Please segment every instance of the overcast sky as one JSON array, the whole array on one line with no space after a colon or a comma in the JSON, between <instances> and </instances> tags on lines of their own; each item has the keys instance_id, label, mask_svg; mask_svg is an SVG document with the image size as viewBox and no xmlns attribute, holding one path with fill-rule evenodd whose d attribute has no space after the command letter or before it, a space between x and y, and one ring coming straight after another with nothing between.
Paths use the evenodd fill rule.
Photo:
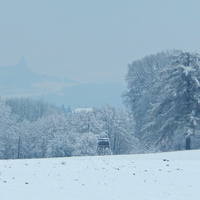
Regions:
<instances>
[{"instance_id":1,"label":"overcast sky","mask_svg":"<svg viewBox=\"0 0 200 200\"><path fill-rule=\"evenodd\" d=\"M135 60L145 56L162 50L175 48L190 51L200 52L200 0L0 0L0 66L11 65L17 64L23 55L25 57L28 67L37 72L45 74L68 77L79 82L102 82L107 81L124 82L124 78L128 64Z\"/></svg>"}]
</instances>

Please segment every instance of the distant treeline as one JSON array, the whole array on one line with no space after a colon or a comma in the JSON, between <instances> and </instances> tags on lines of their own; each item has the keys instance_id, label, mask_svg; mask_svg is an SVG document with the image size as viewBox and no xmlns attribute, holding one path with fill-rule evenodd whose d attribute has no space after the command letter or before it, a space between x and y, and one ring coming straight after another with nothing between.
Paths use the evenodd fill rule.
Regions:
<instances>
[{"instance_id":1,"label":"distant treeline","mask_svg":"<svg viewBox=\"0 0 200 200\"><path fill-rule=\"evenodd\" d=\"M0 101L0 159L32 158L57 157L70 156L74 156L97 155L98 138L103 137L109 138L111 150L112 154L125 154L133 152L136 147L136 139L134 135L134 121L132 116L123 109L116 109L108 105L102 106L101 108L83 109L78 112L69 112L63 107L60 108L42 100L34 100L30 98L13 98Z\"/></svg>"}]
</instances>

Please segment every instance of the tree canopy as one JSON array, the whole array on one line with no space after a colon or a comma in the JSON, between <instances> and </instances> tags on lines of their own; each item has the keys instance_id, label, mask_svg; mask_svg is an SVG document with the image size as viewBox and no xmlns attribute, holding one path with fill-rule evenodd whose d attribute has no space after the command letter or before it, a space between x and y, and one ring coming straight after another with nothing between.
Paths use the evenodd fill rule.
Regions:
<instances>
[{"instance_id":1,"label":"tree canopy","mask_svg":"<svg viewBox=\"0 0 200 200\"><path fill-rule=\"evenodd\" d=\"M185 148L184 138L186 138L186 149L190 149L190 142L191 136L197 133L200 112L200 55L196 53L192 53L174 50L172 51L162 52L152 56L146 57L140 61L133 62L128 71L126 80L128 89L124 96L126 102L131 109L135 118L138 136L145 147L159 151L181 149Z\"/></svg>"}]
</instances>

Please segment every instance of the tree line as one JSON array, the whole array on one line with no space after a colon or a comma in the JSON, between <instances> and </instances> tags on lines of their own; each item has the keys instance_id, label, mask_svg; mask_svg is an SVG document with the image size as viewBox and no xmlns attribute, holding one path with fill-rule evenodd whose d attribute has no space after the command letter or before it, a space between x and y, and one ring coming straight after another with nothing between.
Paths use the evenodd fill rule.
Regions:
<instances>
[{"instance_id":1,"label":"tree line","mask_svg":"<svg viewBox=\"0 0 200 200\"><path fill-rule=\"evenodd\" d=\"M97 155L98 138L104 137L109 138L111 147L112 154L124 154L131 153L135 147L136 139L134 135L134 120L131 114L123 109L116 109L109 105L102 106L101 108L92 108L89 112L87 109L76 112L64 112L64 109L50 104L42 100L34 100L30 98L15 98L13 99L0 100L0 108L1 112L0 117L0 159L33 158L59 157L74 156Z\"/></svg>"}]
</instances>

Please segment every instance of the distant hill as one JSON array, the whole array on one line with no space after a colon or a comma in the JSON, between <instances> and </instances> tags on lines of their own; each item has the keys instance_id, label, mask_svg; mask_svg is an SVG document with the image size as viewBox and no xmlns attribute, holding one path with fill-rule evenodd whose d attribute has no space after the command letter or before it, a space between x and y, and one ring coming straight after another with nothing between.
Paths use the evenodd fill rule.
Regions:
<instances>
[{"instance_id":1,"label":"distant hill","mask_svg":"<svg viewBox=\"0 0 200 200\"><path fill-rule=\"evenodd\" d=\"M24 58L22 58L18 64L13 66L0 66L0 95L3 97L24 97L31 96L34 98L42 98L58 105L63 105L68 106L69 104L72 108L83 107L87 107L100 106L104 104L110 104L116 107L122 107L121 93L125 90L125 85L117 83L103 83L99 84L95 83L79 83L66 77L67 78L60 78L39 74L29 69Z\"/></svg>"}]
</instances>

